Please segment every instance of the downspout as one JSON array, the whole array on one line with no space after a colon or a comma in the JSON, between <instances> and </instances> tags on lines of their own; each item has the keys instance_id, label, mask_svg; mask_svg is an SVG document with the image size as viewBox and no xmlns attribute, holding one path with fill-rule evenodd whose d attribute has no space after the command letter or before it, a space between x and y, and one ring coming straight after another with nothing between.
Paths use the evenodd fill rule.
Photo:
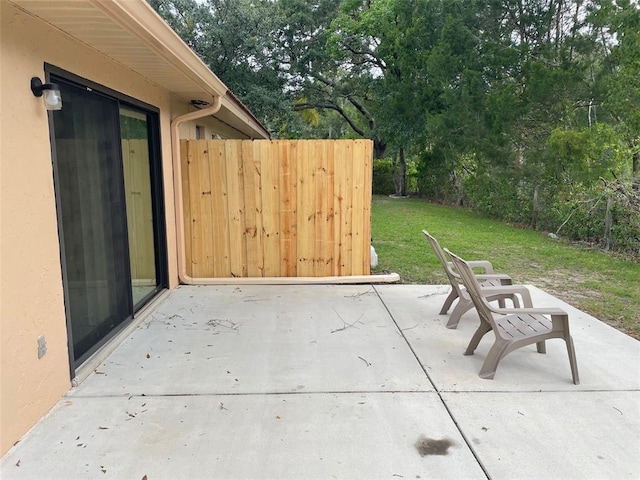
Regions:
<instances>
[{"instance_id":1,"label":"downspout","mask_svg":"<svg viewBox=\"0 0 640 480\"><path fill-rule=\"evenodd\" d=\"M186 263L186 256L184 230L184 217L181 162L179 130L179 126L185 122L213 115L220 110L222 98L220 95L216 95L212 105L202 109L175 117L171 122L171 138L172 154L174 186L174 199L177 237L178 269L178 276L180 283L191 285L196 284L195 280L187 274Z\"/></svg>"},{"instance_id":2,"label":"downspout","mask_svg":"<svg viewBox=\"0 0 640 480\"><path fill-rule=\"evenodd\" d=\"M179 128L182 123L212 115L218 112L221 106L221 96L217 95L212 106L175 117L171 123L171 137L175 203L178 270L178 276L180 283L188 285L218 285L241 284L280 285L309 284L348 284L371 283L392 283L400 280L399 274L394 273L379 275L341 276L321 277L261 277L257 278L247 277L239 278L235 277L225 278L192 278L187 273L184 228L184 218Z\"/></svg>"}]
</instances>

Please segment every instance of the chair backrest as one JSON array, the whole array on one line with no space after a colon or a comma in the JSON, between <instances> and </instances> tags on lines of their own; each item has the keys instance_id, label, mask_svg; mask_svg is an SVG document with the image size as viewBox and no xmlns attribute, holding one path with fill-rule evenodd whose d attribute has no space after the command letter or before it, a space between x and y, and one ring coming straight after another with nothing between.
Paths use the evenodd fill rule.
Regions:
<instances>
[{"instance_id":1,"label":"chair backrest","mask_svg":"<svg viewBox=\"0 0 640 480\"><path fill-rule=\"evenodd\" d=\"M477 281L472 269L466 261L451 252L445 248L446 253L450 256L455 267L460 276L463 283L480 317L494 327L494 318L486 298L482 295L480 286Z\"/></svg>"},{"instance_id":2,"label":"chair backrest","mask_svg":"<svg viewBox=\"0 0 640 480\"><path fill-rule=\"evenodd\" d=\"M460 295L460 286L456 277L452 272L448 263L448 261L442 248L437 240L425 230L422 230L422 232L427 238L432 247L442 264L444 270L453 288L457 288L456 289Z\"/></svg>"}]
</instances>

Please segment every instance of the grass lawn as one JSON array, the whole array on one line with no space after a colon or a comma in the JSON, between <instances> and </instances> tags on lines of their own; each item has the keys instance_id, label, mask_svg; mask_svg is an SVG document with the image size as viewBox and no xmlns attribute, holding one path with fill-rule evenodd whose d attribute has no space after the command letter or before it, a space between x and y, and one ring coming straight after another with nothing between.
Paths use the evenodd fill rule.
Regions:
<instances>
[{"instance_id":1,"label":"grass lawn","mask_svg":"<svg viewBox=\"0 0 640 480\"><path fill-rule=\"evenodd\" d=\"M424 228L438 239L440 244L468 260L483 259L491 260L496 271L507 273L514 279L514 283L534 285L562 299L566 302L635 337L640 340L640 264L593 249L589 249L560 240L553 240L541 232L513 227L497 221L484 218L466 209L435 205L419 199L396 199L374 195L372 209L372 243L379 257L379 265L372 273L395 272L401 275L401 283L444 284L448 283L439 261L421 232Z\"/></svg>"}]
</instances>

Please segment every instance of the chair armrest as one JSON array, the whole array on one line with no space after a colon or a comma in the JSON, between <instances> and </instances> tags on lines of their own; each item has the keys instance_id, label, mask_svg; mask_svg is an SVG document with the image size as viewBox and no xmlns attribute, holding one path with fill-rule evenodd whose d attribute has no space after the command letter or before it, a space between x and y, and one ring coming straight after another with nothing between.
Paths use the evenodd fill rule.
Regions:
<instances>
[{"instance_id":1,"label":"chair armrest","mask_svg":"<svg viewBox=\"0 0 640 480\"><path fill-rule=\"evenodd\" d=\"M503 314L539 314L557 316L568 316L567 312L559 308L550 307L548 308L495 308L491 307L491 310L496 313Z\"/></svg>"},{"instance_id":2,"label":"chair armrest","mask_svg":"<svg viewBox=\"0 0 640 480\"><path fill-rule=\"evenodd\" d=\"M477 260L475 261L467 261L468 265L472 268L482 268L486 271L485 272L490 274L493 273L493 267L490 261L484 260Z\"/></svg>"},{"instance_id":3,"label":"chair armrest","mask_svg":"<svg viewBox=\"0 0 640 480\"><path fill-rule=\"evenodd\" d=\"M506 286L486 287L481 287L481 293L486 296L502 294L518 294L523 298L524 309L519 308L511 309L522 314L522 310L533 307L530 291L523 285L504 285ZM498 309L490 308L494 311L499 310L498 313L502 313L504 309Z\"/></svg>"},{"instance_id":4,"label":"chair armrest","mask_svg":"<svg viewBox=\"0 0 640 480\"><path fill-rule=\"evenodd\" d=\"M503 274L494 273L492 265L489 261L469 261L467 262L471 267L482 268L486 271L479 273L474 272L474 275L478 278L499 278L510 279L509 275ZM451 273L459 277L454 265L452 262L447 262L447 266Z\"/></svg>"},{"instance_id":5,"label":"chair armrest","mask_svg":"<svg viewBox=\"0 0 640 480\"><path fill-rule=\"evenodd\" d=\"M483 273L481 274L475 274L476 279L479 280L499 279L502 280L512 280L512 279L509 275L505 274L493 273Z\"/></svg>"}]
</instances>

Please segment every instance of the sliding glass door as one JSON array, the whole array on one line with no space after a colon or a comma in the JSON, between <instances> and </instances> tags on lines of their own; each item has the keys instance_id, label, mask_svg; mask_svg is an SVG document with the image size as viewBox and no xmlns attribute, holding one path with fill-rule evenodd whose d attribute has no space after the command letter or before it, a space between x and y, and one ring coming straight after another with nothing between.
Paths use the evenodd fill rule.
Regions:
<instances>
[{"instance_id":1,"label":"sliding glass door","mask_svg":"<svg viewBox=\"0 0 640 480\"><path fill-rule=\"evenodd\" d=\"M132 296L134 305L138 303L155 290L157 285L156 264L156 254L154 242L152 186L151 181L149 139L149 123L146 114L128 107L120 107L120 126L124 174L127 217Z\"/></svg>"},{"instance_id":2,"label":"sliding glass door","mask_svg":"<svg viewBox=\"0 0 640 480\"><path fill-rule=\"evenodd\" d=\"M161 186L157 152L157 114L126 103L116 96L101 92L65 78L51 75L51 80L61 85L63 110L52 112L52 127L54 150L54 169L67 319L73 370L133 316L135 311L165 286L162 257Z\"/></svg>"}]
</instances>

